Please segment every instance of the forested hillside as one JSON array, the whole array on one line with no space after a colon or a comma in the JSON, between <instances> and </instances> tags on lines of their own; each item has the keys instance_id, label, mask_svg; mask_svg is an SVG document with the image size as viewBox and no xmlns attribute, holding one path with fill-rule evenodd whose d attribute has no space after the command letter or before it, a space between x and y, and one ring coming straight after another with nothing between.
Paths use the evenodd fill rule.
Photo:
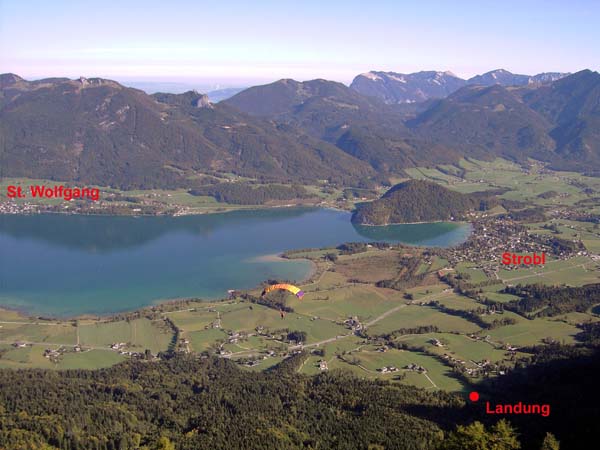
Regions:
<instances>
[{"instance_id":1,"label":"forested hillside","mask_svg":"<svg viewBox=\"0 0 600 450\"><path fill-rule=\"evenodd\" d=\"M404 125L405 113L376 99L364 96L340 83L319 79L305 82L298 82L294 80L282 80L266 85L253 87L241 92L224 102L250 115L267 118L282 124L306 131L309 135L333 144L351 156L367 163L380 173L396 172L417 164L428 165L434 161L443 162L455 162L459 157L457 153L442 145L433 144L426 139L418 138Z\"/></svg>"},{"instance_id":2,"label":"forested hillside","mask_svg":"<svg viewBox=\"0 0 600 450\"><path fill-rule=\"evenodd\" d=\"M464 87L448 97L435 103L410 123L414 131L422 136L426 136L470 156L486 159L492 154L523 162L528 157L548 161L555 157L553 151L555 144L549 134L552 125L545 118L522 103L517 95L502 86L495 85L490 87L472 86Z\"/></svg>"},{"instance_id":3,"label":"forested hillside","mask_svg":"<svg viewBox=\"0 0 600 450\"><path fill-rule=\"evenodd\" d=\"M585 70L528 93L527 90L523 100L533 109L548 119L554 126L550 133L557 146L557 153L564 158L564 164L555 163L555 167L574 168L580 168L579 161L588 161L594 172L599 172L600 150L600 73Z\"/></svg>"},{"instance_id":4,"label":"forested hillside","mask_svg":"<svg viewBox=\"0 0 600 450\"><path fill-rule=\"evenodd\" d=\"M480 196L463 194L452 191L432 182L420 180L410 180L391 187L380 199L367 203L359 204L353 215L353 221L358 224L373 225L384 225L388 224L446 220L462 218L466 212L475 208L479 208Z\"/></svg>"},{"instance_id":5,"label":"forested hillside","mask_svg":"<svg viewBox=\"0 0 600 450\"><path fill-rule=\"evenodd\" d=\"M250 117L226 105L213 105L200 93L149 95L106 79L48 79L30 82L7 73L1 77L0 108L0 137L3 143L0 155L0 176L40 178L115 186L121 188L192 187L195 174L211 172L231 172L268 181L315 181L320 179L348 183L373 175L373 169L328 143L311 137L300 131L281 127L264 120Z\"/></svg>"},{"instance_id":6,"label":"forested hillside","mask_svg":"<svg viewBox=\"0 0 600 450\"><path fill-rule=\"evenodd\" d=\"M459 410L463 402L456 396L440 392L432 393L410 387L361 380L348 374L324 374L313 378L297 375L295 371L302 360L300 355L268 373L254 373L240 370L231 362L221 359L197 359L182 356L158 363L131 362L96 372L80 371L55 372L41 371L0 371L0 442L9 448L42 448L42 442L63 449L122 449L143 446L158 448L161 437L173 443L177 449L216 449L367 448L371 445L392 449L435 448L441 441L443 428L449 428L462 414Z\"/></svg>"},{"instance_id":7,"label":"forested hillside","mask_svg":"<svg viewBox=\"0 0 600 450\"><path fill-rule=\"evenodd\" d=\"M219 202L225 202L230 204L245 205L261 205L273 201L296 200L298 199L311 198L310 194L304 187L297 185L291 186L285 186L274 184L263 186L254 186L244 183L222 183L191 190L190 194L200 196L204 195L213 197Z\"/></svg>"},{"instance_id":8,"label":"forested hillside","mask_svg":"<svg viewBox=\"0 0 600 450\"><path fill-rule=\"evenodd\" d=\"M490 448L473 446L473 439L493 445L499 450L517 449L520 440L524 448L539 449L547 431L555 433L566 449L577 448L589 439L592 424L598 412L596 391L590 383L589 370L598 370L599 354L580 349L559 346L539 354L533 366L481 387L485 400L548 403L553 408L550 417L532 416L507 418L517 426L516 432L499 417L486 415L483 403L466 403L460 395L429 391L381 381L370 381L340 372L309 377L295 373L306 356L299 354L267 372L251 372L237 368L231 361L214 358L200 359L182 355L158 362L132 361L99 371L0 370L0 442L3 448L49 449L120 449L137 448L160 449L250 449L340 448L349 449L384 449ZM472 425L455 433L456 426L471 424L474 420L487 424L490 431ZM591 390L584 395L580 383Z\"/></svg>"}]
</instances>

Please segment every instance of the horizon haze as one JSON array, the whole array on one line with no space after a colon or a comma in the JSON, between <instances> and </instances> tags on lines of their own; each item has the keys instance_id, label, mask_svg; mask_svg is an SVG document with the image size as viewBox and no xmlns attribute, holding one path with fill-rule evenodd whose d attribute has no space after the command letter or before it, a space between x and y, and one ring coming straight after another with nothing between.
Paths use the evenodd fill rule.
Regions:
<instances>
[{"instance_id":1,"label":"horizon haze","mask_svg":"<svg viewBox=\"0 0 600 450\"><path fill-rule=\"evenodd\" d=\"M290 3L263 2L259 5L236 1L216 5L184 0L163 4L156 1L99 4L85 0L77 3L32 1L23 3L0 0L0 72L13 72L27 79L61 76L110 78L123 83L177 83L208 90L268 83L283 78L292 78L300 81L322 78L349 84L356 75L373 70L408 73L426 70L450 71L463 78L501 68L514 73L531 75L542 72L576 72L582 69L598 70L600 66L589 66L589 61L600 61L600 32L594 25L600 16L600 4L591 1L559 2L507 2L485 5L469 0L450 5L439 1L419 5L384 1L368 9L356 1L319 3L310 0L299 8Z\"/></svg>"}]
</instances>

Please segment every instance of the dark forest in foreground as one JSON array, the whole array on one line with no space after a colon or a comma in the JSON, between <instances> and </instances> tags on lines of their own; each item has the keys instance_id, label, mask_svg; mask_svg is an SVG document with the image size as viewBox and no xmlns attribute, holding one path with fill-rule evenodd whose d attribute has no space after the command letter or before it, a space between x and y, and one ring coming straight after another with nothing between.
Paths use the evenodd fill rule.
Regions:
<instances>
[{"instance_id":1,"label":"dark forest in foreground","mask_svg":"<svg viewBox=\"0 0 600 450\"><path fill-rule=\"evenodd\" d=\"M472 405L458 395L424 390L390 383L362 380L346 373L333 373L310 377L295 373L305 356L300 354L263 373L247 372L224 359L177 356L157 362L130 361L106 370L88 371L0 370L0 448L118 449L137 448L176 448L180 449L251 448L345 448L400 449L423 448L491 448L473 447L475 438L498 449L521 448L553 448L541 446L547 431L554 433L565 449L584 448L592 433L594 422L599 413L598 392L590 374L600 371L600 354L572 347L557 347L540 355L533 366L481 387L482 401ZM484 414L485 399L494 402L544 402L552 405L551 417L532 416L509 416L510 426ZM457 425L467 425L481 421L487 428L473 426L456 430Z\"/></svg>"}]
</instances>

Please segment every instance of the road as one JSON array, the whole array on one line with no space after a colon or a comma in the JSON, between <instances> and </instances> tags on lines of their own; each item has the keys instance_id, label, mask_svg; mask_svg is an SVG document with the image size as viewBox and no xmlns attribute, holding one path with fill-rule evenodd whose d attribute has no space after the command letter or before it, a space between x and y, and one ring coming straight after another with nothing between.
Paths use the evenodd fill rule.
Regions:
<instances>
[{"instance_id":1,"label":"road","mask_svg":"<svg viewBox=\"0 0 600 450\"><path fill-rule=\"evenodd\" d=\"M22 340L18 340L18 342L28 345L52 346L66 347L70 347L74 348L79 346L74 344L69 344L46 342L34 342ZM118 351L107 347L85 346L82 346L82 349L100 350L111 351ZM8 341L0 340L0 344L6 344L10 345L14 344L15 340Z\"/></svg>"},{"instance_id":2,"label":"road","mask_svg":"<svg viewBox=\"0 0 600 450\"><path fill-rule=\"evenodd\" d=\"M434 387L437 389L438 387L432 379L425 373L422 374L429 380L429 381L433 386Z\"/></svg>"},{"instance_id":3,"label":"road","mask_svg":"<svg viewBox=\"0 0 600 450\"><path fill-rule=\"evenodd\" d=\"M524 276L507 279L504 280L504 283L512 283L513 281L542 276L544 276L555 273L579 267L583 268L585 270L589 270L586 268L586 264L582 263L574 266L570 266L550 271L535 272L532 274Z\"/></svg>"},{"instance_id":4,"label":"road","mask_svg":"<svg viewBox=\"0 0 600 450\"><path fill-rule=\"evenodd\" d=\"M388 316L396 312L405 307L416 303L417 302L421 302L426 300L429 301L434 300L441 297L445 297L447 293L443 292L442 293L434 294L420 298L421 299L412 300L411 302L402 304L385 312L379 316L369 322L365 323L365 327L369 327L382 320Z\"/></svg>"},{"instance_id":5,"label":"road","mask_svg":"<svg viewBox=\"0 0 600 450\"><path fill-rule=\"evenodd\" d=\"M64 323L55 323L37 322L33 322L13 321L0 321L0 324L9 324L30 325L45 325L52 326L67 325Z\"/></svg>"}]
</instances>

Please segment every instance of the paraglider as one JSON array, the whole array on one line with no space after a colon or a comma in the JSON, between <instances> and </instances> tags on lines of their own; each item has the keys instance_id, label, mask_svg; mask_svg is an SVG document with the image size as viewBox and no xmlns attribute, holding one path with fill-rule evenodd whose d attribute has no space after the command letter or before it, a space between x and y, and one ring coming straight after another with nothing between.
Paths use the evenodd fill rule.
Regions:
<instances>
[{"instance_id":1,"label":"paraglider","mask_svg":"<svg viewBox=\"0 0 600 450\"><path fill-rule=\"evenodd\" d=\"M270 285L266 287L263 291L261 295L262 296L274 290L286 290L290 292L300 299L304 296L304 292L299 288L293 285L289 284L273 284L275 285Z\"/></svg>"}]
</instances>

